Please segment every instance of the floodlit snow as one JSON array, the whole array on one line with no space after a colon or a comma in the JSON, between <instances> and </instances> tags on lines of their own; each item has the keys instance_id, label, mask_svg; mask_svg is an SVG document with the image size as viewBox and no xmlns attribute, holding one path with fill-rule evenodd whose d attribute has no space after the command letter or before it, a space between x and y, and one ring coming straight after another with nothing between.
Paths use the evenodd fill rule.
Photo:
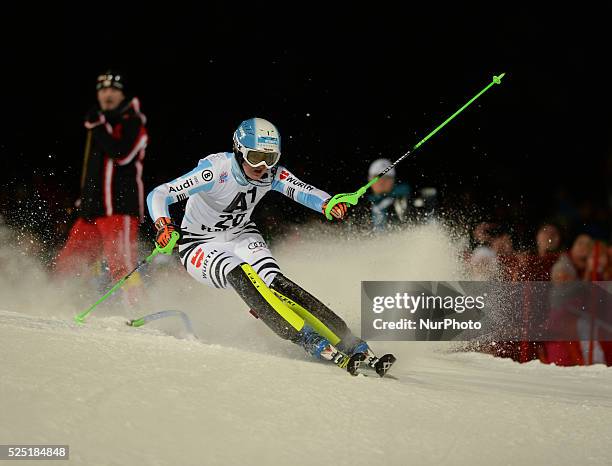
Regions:
<instances>
[{"instance_id":1,"label":"floodlit snow","mask_svg":"<svg viewBox=\"0 0 612 466\"><path fill-rule=\"evenodd\" d=\"M12 255L3 250L0 254L2 309L0 318L0 444L70 444L70 464L99 465L175 465L250 464L273 465L373 465L612 464L612 369L601 366L561 368L533 362L522 365L480 354L454 352L447 343L373 342L376 352L394 352L399 358L391 373L398 379L353 377L331 365L309 360L300 349L275 337L262 323L251 317L240 300L229 291L212 290L198 285L179 269L158 263L144 280L151 289L141 309L125 311L120 299L96 309L85 325L78 326L70 319L97 295L48 282L43 273L15 274L18 268L5 266ZM449 280L466 276L454 259L460 247L439 228L430 225L378 242L374 240L350 241L320 235L274 249L286 274L321 298L345 318L354 329L359 325L360 279ZM180 309L191 315L199 340L183 339L179 319L164 319L136 330L125 325L126 319L165 309ZM22 255L16 260L33 267ZM46 464L26 461L19 464Z\"/></svg>"}]
</instances>

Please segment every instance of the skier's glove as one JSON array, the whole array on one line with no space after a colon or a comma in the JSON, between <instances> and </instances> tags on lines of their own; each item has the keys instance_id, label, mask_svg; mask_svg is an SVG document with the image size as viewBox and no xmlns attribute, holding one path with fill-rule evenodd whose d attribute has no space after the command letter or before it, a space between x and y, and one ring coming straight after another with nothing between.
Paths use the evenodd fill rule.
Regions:
<instances>
[{"instance_id":1,"label":"skier's glove","mask_svg":"<svg viewBox=\"0 0 612 466\"><path fill-rule=\"evenodd\" d=\"M342 220L346 216L348 208L348 204L343 202L337 204L331 209L330 213L335 219ZM323 214L325 214L326 208L328 203L331 198L326 200L323 204L322 209Z\"/></svg>"},{"instance_id":2,"label":"skier's glove","mask_svg":"<svg viewBox=\"0 0 612 466\"><path fill-rule=\"evenodd\" d=\"M154 225L157 230L156 239L156 243L162 248L168 245L171 239L173 231L181 232L177 225L173 223L171 219L167 217L161 217L156 220Z\"/></svg>"}]
</instances>

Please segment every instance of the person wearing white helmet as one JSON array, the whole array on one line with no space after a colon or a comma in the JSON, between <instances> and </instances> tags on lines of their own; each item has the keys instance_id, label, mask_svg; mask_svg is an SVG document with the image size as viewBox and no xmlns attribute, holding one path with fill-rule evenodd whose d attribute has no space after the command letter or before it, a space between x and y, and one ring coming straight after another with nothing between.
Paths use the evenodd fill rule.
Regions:
<instances>
[{"instance_id":1,"label":"person wearing white helmet","mask_svg":"<svg viewBox=\"0 0 612 466\"><path fill-rule=\"evenodd\" d=\"M180 226L179 256L188 273L198 282L217 288L232 287L259 318L281 337L301 345L313 356L334 362L342 367L353 354L362 355L374 364L378 361L366 343L352 334L343 320L314 296L285 277L254 222L250 218L255 207L268 192L277 191L303 205L323 214L331 195L299 179L283 166L278 165L281 154L281 139L277 128L269 121L259 118L252 118L241 123L233 137L233 151L213 154L201 159L194 170L154 189L147 197L148 208L157 230L156 242L162 247L168 244L173 231L179 231L178 226L170 218L168 205L187 199L185 213ZM337 219L344 219L348 205L341 203L332 208L331 215Z\"/></svg>"},{"instance_id":2,"label":"person wearing white helmet","mask_svg":"<svg viewBox=\"0 0 612 466\"><path fill-rule=\"evenodd\" d=\"M410 195L410 188L407 184L397 183L395 179L396 173L395 168L391 168L387 173L371 186L371 190L367 195L370 205L370 219L372 227L375 231L382 231L387 229L392 225L398 225L407 221L408 215L408 199ZM369 179L372 179L393 163L389 159L381 158L372 162L368 171Z\"/></svg>"}]
</instances>

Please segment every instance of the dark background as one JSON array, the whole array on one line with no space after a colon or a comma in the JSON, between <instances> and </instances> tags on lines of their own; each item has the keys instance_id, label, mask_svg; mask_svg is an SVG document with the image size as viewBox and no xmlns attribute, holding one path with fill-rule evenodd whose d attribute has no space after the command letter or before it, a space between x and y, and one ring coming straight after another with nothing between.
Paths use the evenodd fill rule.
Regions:
<instances>
[{"instance_id":1,"label":"dark background","mask_svg":"<svg viewBox=\"0 0 612 466\"><path fill-rule=\"evenodd\" d=\"M509 224L521 237L528 237L543 219L567 217L568 235L587 228L593 235L610 239L610 216L606 198L611 176L609 168L610 88L606 71L610 53L604 12L552 4L535 7L506 2L465 5L395 6L380 2L368 5L295 3L280 9L268 3L223 6L201 2L190 5L181 2L170 5L99 3L42 8L32 4L2 16L2 135L0 139L2 197L0 212L12 224L30 226L42 235L56 235L47 223L56 221L57 215L36 214L41 191L52 190L57 194L44 196L48 209L61 211L77 197L84 142L83 116L95 101L95 77L110 66L126 75L129 94L138 96L149 121L150 143L145 164L146 189L188 171L206 154L231 149L231 135L239 122L254 115L269 119L278 126L284 139L282 162L307 181L330 192L353 191L366 182L369 162L382 156L395 160L501 72L507 73L501 86L497 85L399 167L399 177L415 187L437 186L443 211L452 218L493 219ZM301 222L310 214L279 197L279 218Z\"/></svg>"}]
</instances>

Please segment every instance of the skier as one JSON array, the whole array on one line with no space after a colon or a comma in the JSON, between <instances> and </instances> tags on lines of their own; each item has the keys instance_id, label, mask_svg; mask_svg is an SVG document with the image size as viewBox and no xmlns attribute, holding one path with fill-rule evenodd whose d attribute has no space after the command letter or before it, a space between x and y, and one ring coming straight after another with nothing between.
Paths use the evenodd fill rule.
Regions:
<instances>
[{"instance_id":1,"label":"skier","mask_svg":"<svg viewBox=\"0 0 612 466\"><path fill-rule=\"evenodd\" d=\"M172 233L179 230L169 215L168 205L187 199L186 211L180 226L179 256L188 273L199 282L218 288L232 287L261 320L282 338L302 346L307 352L315 357L331 361L353 373L350 364L356 369L364 360L382 376L394 361L393 356L376 358L366 342L353 335L343 320L319 300L284 275L250 216L258 202L272 189L320 213L324 212L331 195L300 180L278 163L281 153L280 135L276 127L268 121L260 118L252 118L241 123L233 137L233 152L212 154L200 160L196 168L171 182L160 185L150 192L147 198L148 210L157 230L156 243L163 248L171 241ZM335 219L345 218L348 205L340 202L330 212Z\"/></svg>"}]
</instances>

